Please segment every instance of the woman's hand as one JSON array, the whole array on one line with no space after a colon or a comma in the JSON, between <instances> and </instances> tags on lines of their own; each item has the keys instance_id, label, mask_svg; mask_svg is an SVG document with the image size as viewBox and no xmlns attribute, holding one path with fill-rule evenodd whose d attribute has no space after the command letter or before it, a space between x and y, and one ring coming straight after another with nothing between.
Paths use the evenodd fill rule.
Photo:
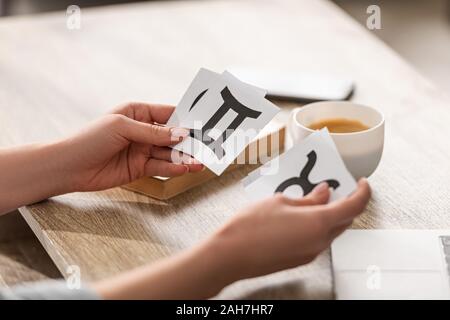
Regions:
<instances>
[{"instance_id":1,"label":"woman's hand","mask_svg":"<svg viewBox=\"0 0 450 320\"><path fill-rule=\"evenodd\" d=\"M108 299L203 299L215 296L226 286L238 280L260 276L309 263L321 252L329 246L334 238L344 231L365 208L370 197L370 188L366 180L361 180L356 191L347 198L328 204L329 190L326 184L319 185L308 197L300 199L288 199L280 194L262 201L255 203L244 209L210 238L191 249L155 263L94 284L93 288L102 297Z\"/></svg>"},{"instance_id":2,"label":"woman's hand","mask_svg":"<svg viewBox=\"0 0 450 320\"><path fill-rule=\"evenodd\" d=\"M290 199L280 194L252 205L244 209L212 237L210 242L221 248L225 252L223 262L228 273L232 273L232 281L259 276L294 267L311 262L320 252L329 247L333 239L344 231L365 208L370 198L370 188L366 180L362 179L358 184L357 190L348 197L332 203L327 204L329 197L329 189L326 183L317 186L313 192L301 199Z\"/></svg>"},{"instance_id":3,"label":"woman's hand","mask_svg":"<svg viewBox=\"0 0 450 320\"><path fill-rule=\"evenodd\" d=\"M36 144L0 150L0 171L2 175L0 182L0 215L24 205L69 192L102 190L127 183L144 176L175 176L200 170L204 167L192 158L177 151L172 151L168 146L179 142L188 135L188 130L179 128L171 128L162 125L167 121L175 108L167 106L132 103L124 106L98 120L81 132L69 138L50 144Z\"/></svg>"},{"instance_id":4,"label":"woman's hand","mask_svg":"<svg viewBox=\"0 0 450 320\"><path fill-rule=\"evenodd\" d=\"M61 143L64 151L61 155L66 173L73 186L74 191L88 191L99 190L125 184L145 176L178 176L188 172L200 171L203 167L199 162L192 158L168 147L179 142L190 133L187 129L168 127L161 125L166 123L173 111L174 107L159 105L152 105L141 103L129 103L119 108L112 113L101 118L83 131Z\"/></svg>"}]
</instances>

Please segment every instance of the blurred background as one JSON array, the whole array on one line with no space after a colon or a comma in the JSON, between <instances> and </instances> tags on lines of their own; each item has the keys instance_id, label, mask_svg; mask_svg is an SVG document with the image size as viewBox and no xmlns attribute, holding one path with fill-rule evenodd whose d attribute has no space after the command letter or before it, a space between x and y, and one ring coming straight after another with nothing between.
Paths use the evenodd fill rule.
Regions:
<instances>
[{"instance_id":1,"label":"blurred background","mask_svg":"<svg viewBox=\"0 0 450 320\"><path fill-rule=\"evenodd\" d=\"M413 65L424 75L450 94L450 0L386 0L382 1L370 0L334 0L334 2L365 26L368 15L366 10L369 5L377 4L381 9L382 30L370 31L373 33L397 52ZM77 4L80 8L128 2L134 1L113 0L0 0L0 15L6 16L28 14L51 11L64 10L71 4Z\"/></svg>"}]
</instances>

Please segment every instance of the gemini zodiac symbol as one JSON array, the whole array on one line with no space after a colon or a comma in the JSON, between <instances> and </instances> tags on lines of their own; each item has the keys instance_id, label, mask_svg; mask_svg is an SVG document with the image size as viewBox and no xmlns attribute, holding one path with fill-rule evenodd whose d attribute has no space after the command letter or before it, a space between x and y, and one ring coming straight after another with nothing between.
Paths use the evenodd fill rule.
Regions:
<instances>
[{"instance_id":1,"label":"gemini zodiac symbol","mask_svg":"<svg viewBox=\"0 0 450 320\"><path fill-rule=\"evenodd\" d=\"M223 103L219 109L215 113L204 125L201 129L190 129L190 136L202 142L214 152L218 159L220 159L224 156L225 152L222 145L225 141L242 123L247 118L257 119L261 114L261 112L249 108L238 101L231 93L226 86L221 92ZM208 132L216 126L217 124L226 114L226 113L231 110L235 112L236 116L226 130L224 130L219 138L215 140L208 136ZM190 111L206 92L209 89L207 89L199 94L193 103L189 110Z\"/></svg>"},{"instance_id":2,"label":"gemini zodiac symbol","mask_svg":"<svg viewBox=\"0 0 450 320\"><path fill-rule=\"evenodd\" d=\"M317 153L313 150L307 155L308 159L306 164L302 170L299 176L293 177L288 179L283 182L276 188L275 192L283 192L289 187L294 185L298 185L302 188L303 192L303 196L305 196L311 192L320 182L314 184L309 181L309 175L315 164L317 160ZM335 190L341 185L336 179L323 180L328 183L329 187L333 188Z\"/></svg>"}]
</instances>

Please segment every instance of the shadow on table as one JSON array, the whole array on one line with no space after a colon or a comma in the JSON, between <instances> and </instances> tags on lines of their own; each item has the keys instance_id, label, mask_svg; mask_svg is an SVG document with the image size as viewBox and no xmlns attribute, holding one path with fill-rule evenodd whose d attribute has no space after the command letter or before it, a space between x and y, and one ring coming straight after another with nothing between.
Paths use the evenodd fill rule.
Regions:
<instances>
[{"instance_id":1,"label":"shadow on table","mask_svg":"<svg viewBox=\"0 0 450 320\"><path fill-rule=\"evenodd\" d=\"M4 285L11 286L25 282L53 279L62 277L60 273L32 231L17 211L0 216L0 286Z\"/></svg>"},{"instance_id":2,"label":"shadow on table","mask_svg":"<svg viewBox=\"0 0 450 320\"><path fill-rule=\"evenodd\" d=\"M96 235L114 238L142 241L167 245L180 246L180 239L183 239L183 246L189 246L213 231L231 216L239 206L239 202L233 192L233 201L215 201L215 197L231 188L240 187L235 185L248 173L249 168L237 169L167 201L154 200L149 197L118 188L96 193L77 193L54 198L38 204L26 207L33 220L37 222L38 227L47 233L63 232L90 235ZM241 201L245 203L245 195L240 192Z\"/></svg>"}]
</instances>

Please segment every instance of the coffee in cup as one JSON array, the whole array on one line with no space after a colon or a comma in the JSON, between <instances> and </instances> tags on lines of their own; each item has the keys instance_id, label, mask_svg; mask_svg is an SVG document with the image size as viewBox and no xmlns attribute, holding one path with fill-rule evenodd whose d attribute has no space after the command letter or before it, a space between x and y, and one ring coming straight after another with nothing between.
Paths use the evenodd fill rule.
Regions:
<instances>
[{"instance_id":1,"label":"coffee in cup","mask_svg":"<svg viewBox=\"0 0 450 320\"><path fill-rule=\"evenodd\" d=\"M287 148L299 142L318 129L327 128L347 168L356 180L357 179L370 176L376 169L380 161L384 145L384 115L374 108L345 101L328 101L322 102L312 103L293 110L290 117L287 128L287 139L286 144Z\"/></svg>"},{"instance_id":2,"label":"coffee in cup","mask_svg":"<svg viewBox=\"0 0 450 320\"><path fill-rule=\"evenodd\" d=\"M365 125L360 121L355 119L341 118L329 118L317 121L308 125L309 128L313 130L320 130L326 127L330 133L346 133L363 131L369 129L369 126Z\"/></svg>"}]
</instances>

